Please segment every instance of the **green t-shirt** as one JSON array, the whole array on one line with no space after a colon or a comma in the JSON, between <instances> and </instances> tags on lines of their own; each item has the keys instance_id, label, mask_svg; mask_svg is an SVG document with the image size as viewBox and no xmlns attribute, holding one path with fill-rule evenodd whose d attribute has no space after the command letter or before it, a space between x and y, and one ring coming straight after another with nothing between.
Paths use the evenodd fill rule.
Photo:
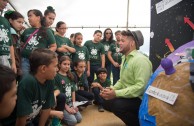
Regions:
<instances>
[{"instance_id":1,"label":"green t-shirt","mask_svg":"<svg viewBox=\"0 0 194 126\"><path fill-rule=\"evenodd\" d=\"M100 82L100 79L95 79L94 82L97 82L101 84L102 87L107 88L105 87L110 87L111 83L112 82L108 79L104 80L106 81L102 83L103 82Z\"/></svg>"},{"instance_id":2,"label":"green t-shirt","mask_svg":"<svg viewBox=\"0 0 194 126\"><path fill-rule=\"evenodd\" d=\"M76 86L74 82L70 80L67 76L64 76L58 73L57 74L55 77L55 84L54 89L57 90L57 89L61 91L60 92L65 94L66 98L66 102L68 105L72 103L72 91L73 93L76 89Z\"/></svg>"},{"instance_id":3,"label":"green t-shirt","mask_svg":"<svg viewBox=\"0 0 194 126\"><path fill-rule=\"evenodd\" d=\"M119 44L113 43L110 45L109 51L113 52L111 54L113 55L111 55L114 61L120 64L121 64L122 60L122 53L120 53L120 51Z\"/></svg>"},{"instance_id":4,"label":"green t-shirt","mask_svg":"<svg viewBox=\"0 0 194 126\"><path fill-rule=\"evenodd\" d=\"M0 55L9 55L10 53L10 47L12 44L12 42L10 30L10 25L8 21L4 17L0 16Z\"/></svg>"},{"instance_id":5,"label":"green t-shirt","mask_svg":"<svg viewBox=\"0 0 194 126\"><path fill-rule=\"evenodd\" d=\"M54 106L55 103L54 98L54 80L48 80L43 84L40 83L33 75L29 74L25 75L27 76L24 76L19 84L17 94L18 95L17 100L17 117L28 115L28 120L26 121L34 119L39 113L40 111L44 109L48 109Z\"/></svg>"},{"instance_id":6,"label":"green t-shirt","mask_svg":"<svg viewBox=\"0 0 194 126\"><path fill-rule=\"evenodd\" d=\"M74 46L75 50L76 48L76 52L72 54L72 59L73 63L79 61L77 60L81 60L88 61L89 59L89 53L87 47L83 46L82 47L75 45Z\"/></svg>"},{"instance_id":7,"label":"green t-shirt","mask_svg":"<svg viewBox=\"0 0 194 126\"><path fill-rule=\"evenodd\" d=\"M70 40L70 39L66 37L62 37L58 35L55 35L56 42L57 46L57 48L59 48L63 45L66 45L70 47L74 47L74 46ZM71 53L69 52L60 52L56 51L57 53L60 57L64 55L67 56L71 56Z\"/></svg>"},{"instance_id":8,"label":"green t-shirt","mask_svg":"<svg viewBox=\"0 0 194 126\"><path fill-rule=\"evenodd\" d=\"M85 46L86 46L89 52L90 65L101 65L101 55L104 54L105 54L104 47L102 43L95 43L91 40L87 41L86 41L84 45Z\"/></svg>"},{"instance_id":9,"label":"green t-shirt","mask_svg":"<svg viewBox=\"0 0 194 126\"><path fill-rule=\"evenodd\" d=\"M71 74L73 74L75 79L75 83L77 86L78 87L83 87L88 88L88 86L87 75L83 73L80 77L79 77L75 71Z\"/></svg>"},{"instance_id":10,"label":"green t-shirt","mask_svg":"<svg viewBox=\"0 0 194 126\"><path fill-rule=\"evenodd\" d=\"M33 50L37 48L49 48L50 45L55 43L55 39L53 33L47 28L45 28L46 32L45 34L47 35L43 37L41 36L37 36L37 34L41 31L39 30L36 34L35 33L32 37L28 42L24 48L23 48L21 53L22 57L29 58L30 55ZM34 31L38 28L29 28L25 30L21 36L21 42L26 43L26 42L30 36L30 35L34 33Z\"/></svg>"},{"instance_id":11,"label":"green t-shirt","mask_svg":"<svg viewBox=\"0 0 194 126\"><path fill-rule=\"evenodd\" d=\"M106 64L110 64L111 63L108 58L107 54L111 44L116 42L114 40L110 41L103 41L102 39L101 43L103 44L105 52L105 62Z\"/></svg>"}]
</instances>

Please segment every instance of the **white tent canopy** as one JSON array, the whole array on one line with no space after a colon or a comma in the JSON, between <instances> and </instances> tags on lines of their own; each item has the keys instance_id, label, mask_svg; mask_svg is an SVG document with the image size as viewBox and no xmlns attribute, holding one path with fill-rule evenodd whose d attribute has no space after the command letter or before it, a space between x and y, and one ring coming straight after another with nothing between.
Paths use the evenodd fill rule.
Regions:
<instances>
[{"instance_id":1,"label":"white tent canopy","mask_svg":"<svg viewBox=\"0 0 194 126\"><path fill-rule=\"evenodd\" d=\"M43 13L47 6L51 6L54 8L57 15L54 24L51 26L54 27L58 21L62 21L66 22L66 23L69 28L67 31L66 35L68 38L71 33L80 32L84 35L84 42L89 39L93 39L93 34L96 29L100 29L103 32L105 28L109 27L112 28L113 32L117 30L125 30L127 26L127 16L128 14L128 26L130 30L141 30L144 36L145 41L144 42L144 46L141 47L140 50L149 55L149 45L150 41L149 37L150 29L150 0L96 0L70 0L72 1L66 0L35 0L31 1L25 0L10 0L11 6L25 16L25 19L28 23L27 16L27 11L31 9L40 9ZM129 1L129 10L127 14L127 8L127 7ZM10 7L8 5L8 10Z\"/></svg>"}]
</instances>

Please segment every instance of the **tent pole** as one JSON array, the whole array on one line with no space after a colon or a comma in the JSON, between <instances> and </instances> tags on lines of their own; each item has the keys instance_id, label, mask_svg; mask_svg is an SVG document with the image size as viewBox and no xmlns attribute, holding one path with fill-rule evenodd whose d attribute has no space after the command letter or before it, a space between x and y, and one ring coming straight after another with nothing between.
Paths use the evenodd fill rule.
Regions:
<instances>
[{"instance_id":1,"label":"tent pole","mask_svg":"<svg viewBox=\"0 0 194 126\"><path fill-rule=\"evenodd\" d=\"M128 30L128 24L129 12L129 0L128 0L127 5L127 19L126 26L126 30Z\"/></svg>"}]
</instances>

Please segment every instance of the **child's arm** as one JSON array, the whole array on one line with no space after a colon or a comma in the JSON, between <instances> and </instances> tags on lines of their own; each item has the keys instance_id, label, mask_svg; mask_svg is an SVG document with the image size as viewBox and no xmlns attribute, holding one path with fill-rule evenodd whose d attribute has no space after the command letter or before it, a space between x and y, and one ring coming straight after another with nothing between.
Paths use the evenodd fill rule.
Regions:
<instances>
[{"instance_id":1,"label":"child's arm","mask_svg":"<svg viewBox=\"0 0 194 126\"><path fill-rule=\"evenodd\" d=\"M91 76L90 75L90 61L87 61L87 77Z\"/></svg>"},{"instance_id":2,"label":"child's arm","mask_svg":"<svg viewBox=\"0 0 194 126\"><path fill-rule=\"evenodd\" d=\"M101 60L102 64L101 68L105 68L105 54L102 54L101 56Z\"/></svg>"},{"instance_id":3,"label":"child's arm","mask_svg":"<svg viewBox=\"0 0 194 126\"><path fill-rule=\"evenodd\" d=\"M73 114L77 113L76 112L73 107L68 106L70 105L65 104L65 109L68 113Z\"/></svg>"},{"instance_id":4,"label":"child's arm","mask_svg":"<svg viewBox=\"0 0 194 126\"><path fill-rule=\"evenodd\" d=\"M103 90L103 87L97 82L93 82L92 85L91 89L92 88L97 87L101 90Z\"/></svg>"},{"instance_id":5,"label":"child's arm","mask_svg":"<svg viewBox=\"0 0 194 126\"><path fill-rule=\"evenodd\" d=\"M72 102L75 102L76 101L75 98L76 100L75 95L75 91L73 91L72 94Z\"/></svg>"},{"instance_id":6,"label":"child's arm","mask_svg":"<svg viewBox=\"0 0 194 126\"><path fill-rule=\"evenodd\" d=\"M10 49L11 63L11 67L14 72L17 73L17 70L15 60L14 49L13 44L11 47L10 45Z\"/></svg>"},{"instance_id":7,"label":"child's arm","mask_svg":"<svg viewBox=\"0 0 194 126\"><path fill-rule=\"evenodd\" d=\"M75 48L71 47L67 45L63 45L61 46L69 51L67 52L74 53L76 51Z\"/></svg>"},{"instance_id":8,"label":"child's arm","mask_svg":"<svg viewBox=\"0 0 194 126\"><path fill-rule=\"evenodd\" d=\"M114 60L111 55L112 55L112 52L110 51L109 50L107 54L109 61L110 59L110 61L114 66L115 67L119 67L120 65L116 62Z\"/></svg>"},{"instance_id":9,"label":"child's arm","mask_svg":"<svg viewBox=\"0 0 194 126\"><path fill-rule=\"evenodd\" d=\"M62 111L52 110L50 112L50 116L54 116L59 118L62 119L64 118L64 113Z\"/></svg>"},{"instance_id":10,"label":"child's arm","mask_svg":"<svg viewBox=\"0 0 194 126\"><path fill-rule=\"evenodd\" d=\"M54 95L55 97L59 95L60 93L60 89L59 91L58 89L54 91Z\"/></svg>"},{"instance_id":11,"label":"child's arm","mask_svg":"<svg viewBox=\"0 0 194 126\"><path fill-rule=\"evenodd\" d=\"M23 116L21 117L17 117L16 121L16 125L14 126L25 126L26 124L27 116Z\"/></svg>"},{"instance_id":12,"label":"child's arm","mask_svg":"<svg viewBox=\"0 0 194 126\"><path fill-rule=\"evenodd\" d=\"M55 101L56 103L56 98L60 93L60 91L58 89L54 91L54 95Z\"/></svg>"},{"instance_id":13,"label":"child's arm","mask_svg":"<svg viewBox=\"0 0 194 126\"><path fill-rule=\"evenodd\" d=\"M45 109L41 111L40 116L39 122L39 126L45 126L47 120L50 114L51 109L49 108L50 109Z\"/></svg>"},{"instance_id":14,"label":"child's arm","mask_svg":"<svg viewBox=\"0 0 194 126\"><path fill-rule=\"evenodd\" d=\"M49 45L49 50L53 51L54 53L56 51L57 47L56 43Z\"/></svg>"}]
</instances>

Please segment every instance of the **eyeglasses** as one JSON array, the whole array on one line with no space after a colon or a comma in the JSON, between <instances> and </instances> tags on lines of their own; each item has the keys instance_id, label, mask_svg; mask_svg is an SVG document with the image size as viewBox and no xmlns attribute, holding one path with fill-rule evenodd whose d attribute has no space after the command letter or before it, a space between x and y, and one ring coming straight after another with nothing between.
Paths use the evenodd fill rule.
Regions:
<instances>
[{"instance_id":1,"label":"eyeglasses","mask_svg":"<svg viewBox=\"0 0 194 126\"><path fill-rule=\"evenodd\" d=\"M113 34L109 32L108 32L105 34Z\"/></svg>"}]
</instances>

